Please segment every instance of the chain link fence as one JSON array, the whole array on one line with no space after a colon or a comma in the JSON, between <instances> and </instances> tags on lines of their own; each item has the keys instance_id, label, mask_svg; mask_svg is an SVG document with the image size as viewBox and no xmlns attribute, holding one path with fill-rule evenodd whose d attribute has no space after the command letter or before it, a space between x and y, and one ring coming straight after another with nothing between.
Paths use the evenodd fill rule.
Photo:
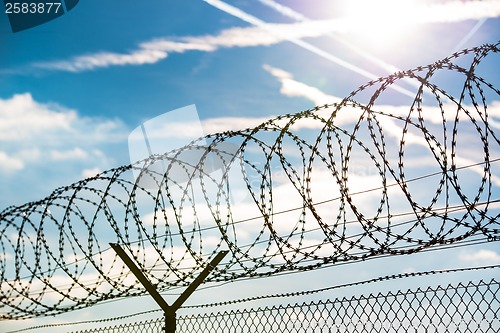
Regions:
<instances>
[{"instance_id":1,"label":"chain link fence","mask_svg":"<svg viewBox=\"0 0 500 333\"><path fill-rule=\"evenodd\" d=\"M487 282L482 281L412 290L373 294L340 299L266 307L182 316L177 319L177 333L210 332L247 332L251 333L278 332L288 333L299 332L468 332L500 332L500 306L499 295L500 283L493 279ZM137 333L162 332L164 322L162 318L152 320L83 331L77 333Z\"/></svg>"}]
</instances>

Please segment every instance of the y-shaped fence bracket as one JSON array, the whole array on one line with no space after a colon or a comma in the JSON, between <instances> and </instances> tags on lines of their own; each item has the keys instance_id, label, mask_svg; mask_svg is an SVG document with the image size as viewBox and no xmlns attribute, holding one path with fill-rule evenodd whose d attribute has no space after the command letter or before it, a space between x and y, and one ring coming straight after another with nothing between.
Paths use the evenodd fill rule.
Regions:
<instances>
[{"instance_id":1,"label":"y-shaped fence bracket","mask_svg":"<svg viewBox=\"0 0 500 333\"><path fill-rule=\"evenodd\" d=\"M171 306L167 303L159 293L156 288L143 273L126 253L119 244L111 243L109 244L117 254L124 262L161 308L164 312L165 318L165 333L175 333L176 325L176 312L194 291L220 262L229 251L221 251L216 256L205 268L200 274L186 289Z\"/></svg>"}]
</instances>

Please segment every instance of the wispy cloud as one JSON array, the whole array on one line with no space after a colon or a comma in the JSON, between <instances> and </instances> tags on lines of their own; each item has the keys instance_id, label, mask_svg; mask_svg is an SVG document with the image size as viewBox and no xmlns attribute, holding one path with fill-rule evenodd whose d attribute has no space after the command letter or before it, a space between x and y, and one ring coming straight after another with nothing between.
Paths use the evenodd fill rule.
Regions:
<instances>
[{"instance_id":1,"label":"wispy cloud","mask_svg":"<svg viewBox=\"0 0 500 333\"><path fill-rule=\"evenodd\" d=\"M345 33L360 28L358 24L350 18L341 18L325 20L306 21L288 24L280 24L257 22L254 17L241 11L235 12L235 8L220 1L210 1L210 4L219 6L255 25L250 27L226 29L215 35L187 36L172 38L163 38L151 40L140 44L134 49L128 52L121 53L109 52L100 52L77 56L68 60L59 60L35 63L35 66L46 69L74 72L79 72L114 66L119 66L153 64L167 58L168 54L183 53L189 51L212 52L224 48L267 46L276 44L286 41L296 41L305 38L318 37L333 33ZM455 22L467 20L478 20L486 18L500 16L500 3L496 1L472 1L466 2L454 1L440 4L421 6L416 9L415 15L405 17L405 24L418 24L438 22Z\"/></svg>"},{"instance_id":2,"label":"wispy cloud","mask_svg":"<svg viewBox=\"0 0 500 333\"><path fill-rule=\"evenodd\" d=\"M98 68L114 66L136 65L153 64L167 57L167 52L158 50L139 49L128 53L119 54L121 53L104 52L74 57L72 60L68 61L40 62L35 64L36 67L62 71L77 72L92 70Z\"/></svg>"},{"instance_id":3,"label":"wispy cloud","mask_svg":"<svg viewBox=\"0 0 500 333\"><path fill-rule=\"evenodd\" d=\"M102 52L74 57L69 60L42 62L36 63L35 66L46 69L74 72L78 72L113 66L135 65L152 64L166 58L169 53L182 53L190 51L212 52L222 48L268 46L276 44L294 38L318 37L330 31L343 31L344 21L313 21L293 24L272 24L268 27L277 33L270 34L268 30L260 27L234 28L224 30L216 35L189 36L172 39L162 38L155 39L140 44L138 49L125 53Z\"/></svg>"}]
</instances>

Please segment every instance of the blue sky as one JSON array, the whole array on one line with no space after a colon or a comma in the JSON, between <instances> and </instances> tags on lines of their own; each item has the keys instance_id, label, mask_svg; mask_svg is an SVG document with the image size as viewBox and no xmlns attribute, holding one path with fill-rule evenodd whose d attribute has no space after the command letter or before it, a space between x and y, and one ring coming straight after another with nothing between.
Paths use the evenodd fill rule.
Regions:
<instances>
[{"instance_id":1,"label":"blue sky","mask_svg":"<svg viewBox=\"0 0 500 333\"><path fill-rule=\"evenodd\" d=\"M265 31L264 35L274 36L273 41L262 41L252 25L203 1L152 1L139 5L132 2L116 2L84 1L78 8L49 23L15 34L11 33L6 18L0 22L2 66L0 80L0 99L9 101L19 94L27 94L38 107L48 106L48 110L70 110L76 114L75 127L81 119L93 124L111 122L116 126L112 135L84 148L74 143L65 148L63 142L48 144L38 156L47 155L47 150L70 151L76 149L105 151L106 158L80 163L63 166L66 179L61 178L61 168L54 168L53 163L30 154L27 148L21 151L19 142L5 142L7 155L18 162L16 172L7 171L6 177L2 177L2 188L7 189L22 178L33 182L37 178L36 170L44 170L47 188L42 193L80 178L85 169L101 170L127 163L126 140L118 139L143 122L165 112L195 103L201 119L224 116L261 117L296 112L311 107L314 103L302 97L293 98L280 93L280 82L262 67L267 65L288 71L299 81L319 89L327 94L342 97L367 81L366 77L288 41L283 41L284 37ZM346 16L365 23L367 13L335 1L316 1L310 6L293 2L284 4L297 13L314 20L337 20L334 27L294 26L296 20L259 1L250 2L242 1L231 4L262 21L287 25L294 35L314 36L303 41L377 78L393 71L382 68L359 53L365 54L396 68L405 69L432 62L448 55L458 47L473 46L496 41L498 28L495 11L485 10L473 19L462 19L449 23L450 18L434 18L433 23L419 23L407 28L396 27L397 22L390 26L374 29L375 24L344 29ZM6 205L22 203L39 197L38 193L19 195L9 194ZM393 3L387 1L386 9L381 5L380 15L390 15L385 20L393 20L398 14ZM158 40L174 42L188 50L178 50L171 46L161 51ZM391 104L409 99L401 94L390 94ZM46 132L40 132L36 139L38 145L44 144ZM32 137L25 144L36 151ZM108 54L108 63L103 58L102 53ZM360 48L361 52L353 52L353 48ZM24 131L34 133L27 126ZM138 53L143 52L143 60Z\"/></svg>"},{"instance_id":2,"label":"blue sky","mask_svg":"<svg viewBox=\"0 0 500 333\"><path fill-rule=\"evenodd\" d=\"M223 2L194 0L176 1L85 0L72 10L56 20L19 33L12 33L5 14L0 15L0 209L45 197L54 189L111 168L129 163L127 136L140 124L164 113L194 103L206 132L251 126L273 116L297 112L344 97L371 78L387 75L397 69L408 69L434 62L460 49L498 41L500 36L500 1L420 1L417 8L414 1L379 1L377 7L370 7L371 1L257 1L243 0ZM485 247L455 254L454 264L459 265L500 262L500 251L496 243ZM411 83L401 82L399 90L387 92L379 103L396 107L409 104L417 89ZM500 81L498 58L485 64L484 75L498 88ZM455 82L444 77L442 84L452 90L457 87ZM397 265L396 271L418 266L416 258L414 263ZM444 261L433 259L433 267L441 267ZM500 120L500 111L493 108L494 120ZM289 288L295 288L299 279L290 279ZM26 323L8 323L9 327L23 327ZM357 266L349 274L368 270ZM74 316L92 317L92 312ZM155 305L145 301L144 309ZM385 270L372 268L373 273Z\"/></svg>"}]
</instances>

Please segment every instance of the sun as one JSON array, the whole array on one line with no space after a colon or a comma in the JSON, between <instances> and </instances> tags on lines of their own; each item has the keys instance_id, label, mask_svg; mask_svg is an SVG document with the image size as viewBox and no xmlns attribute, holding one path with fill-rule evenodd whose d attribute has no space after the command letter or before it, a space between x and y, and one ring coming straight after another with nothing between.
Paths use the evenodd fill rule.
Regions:
<instances>
[{"instance_id":1,"label":"sun","mask_svg":"<svg viewBox=\"0 0 500 333\"><path fill-rule=\"evenodd\" d=\"M376 1L364 0L350 0L342 2L341 11L347 26L345 30L347 35L352 38L375 44L381 47L397 47L398 41L404 38L409 38L412 34L416 33L416 25L419 19L418 17L422 11L422 5L413 0L380 0Z\"/></svg>"}]
</instances>

